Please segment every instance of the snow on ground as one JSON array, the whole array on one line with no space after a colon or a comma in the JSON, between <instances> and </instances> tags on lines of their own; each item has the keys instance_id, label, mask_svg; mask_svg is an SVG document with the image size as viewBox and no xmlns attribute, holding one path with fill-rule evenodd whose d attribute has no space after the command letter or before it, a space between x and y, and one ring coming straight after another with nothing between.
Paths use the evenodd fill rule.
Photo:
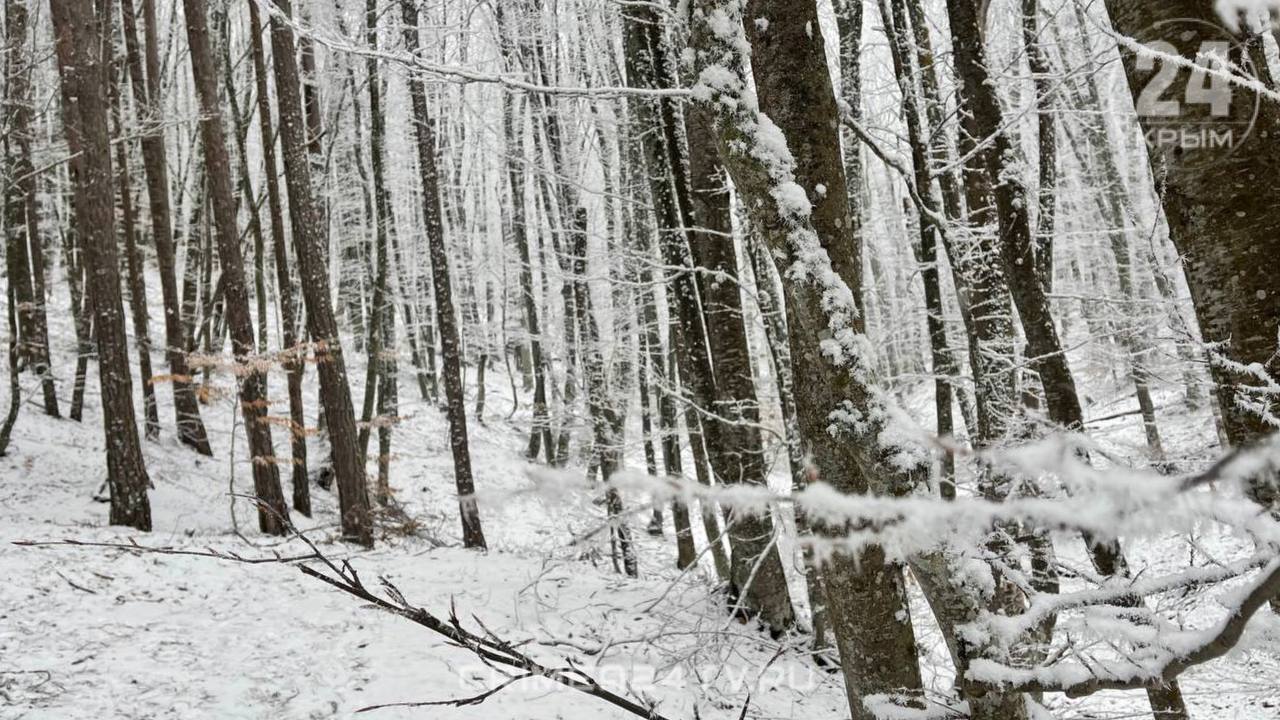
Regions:
<instances>
[{"instance_id":1,"label":"snow on ground","mask_svg":"<svg viewBox=\"0 0 1280 720\"><path fill-rule=\"evenodd\" d=\"M298 541L283 543L257 535L253 511L241 501L233 506L243 538L233 533L230 492L250 489L244 443L226 396L203 408L215 455L202 459L173 440L170 388L158 387L163 437L146 445L155 531L147 535L106 525L107 506L91 500L105 473L95 368L91 371L84 423L47 420L32 401L34 382L24 377L26 402L9 457L0 458L0 661L0 717L60 720L115 718L347 718L369 705L471 697L501 680L493 671L421 627L371 609L281 564L246 565L203 558L95 549L18 547L11 541L69 539L232 551L249 557L302 552ZM439 410L418 401L410 377L401 384L403 422L396 427L393 488L416 529L388 528L374 551L359 551L336 542L336 498L313 486L315 518L293 517L330 555L350 560L366 579L387 576L415 603L444 616L451 605L472 630L484 626L549 664L576 663L611 689L653 701L668 718L738 718L749 691L751 718L843 718L849 715L840 678L816 669L799 638L774 641L756 627L727 619L706 559L693 573L676 573L672 539L645 536L643 516L634 520L643 577L630 580L613 571L603 537L574 541L599 526L604 512L584 494L550 496L527 493L537 482L520 456L528 407L505 421L512 400L501 369L489 374L487 423L471 423L472 451L489 553L461 550L445 424ZM1273 643L1238 651L1185 677L1183 685L1196 720L1280 719L1280 666ZM371 718L497 718L589 720L630 717L609 705L567 689L525 680L473 707L392 707L368 713ZM1079 701L1048 698L1058 718L1140 718L1148 713L1142 693L1107 693ZM1161 417L1167 443L1185 463L1204 462L1212 436L1204 415L1177 409ZM945 689L951 673L944 649L917 591L913 608L932 687ZM1135 417L1103 423L1094 433L1126 458L1142 440ZM1185 562L1185 543L1138 543L1129 549L1136 565ZM51 317L57 358L73 353L68 316ZM1230 534L1208 533L1199 542L1209 552L1232 552ZM1063 558L1079 558L1078 540L1061 538ZM352 379L363 378L363 359L348 349ZM59 365L60 390L69 391L72 367ZM272 397L283 397L283 378L272 375ZM785 462L779 459L774 481L785 488ZM277 455L288 453L284 437L276 433ZM305 391L314 412L314 373Z\"/></svg>"}]
</instances>

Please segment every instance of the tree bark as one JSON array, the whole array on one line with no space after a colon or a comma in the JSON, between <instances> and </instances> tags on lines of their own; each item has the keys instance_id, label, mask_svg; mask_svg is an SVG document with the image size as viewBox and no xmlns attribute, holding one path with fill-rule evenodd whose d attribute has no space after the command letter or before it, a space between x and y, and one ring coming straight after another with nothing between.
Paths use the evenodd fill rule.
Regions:
<instances>
[{"instance_id":1,"label":"tree bark","mask_svg":"<svg viewBox=\"0 0 1280 720\"><path fill-rule=\"evenodd\" d=\"M838 135L838 111L828 71L815 2L748 2L744 13L735 3L707 0L698 4L691 43L700 67L727 68L731 78L711 78L710 97L698 104L715 121L720 154L752 216L752 225L786 267L803 266L812 274L806 278L787 272L784 287L791 354L796 376L807 381L794 389L800 435L812 460L809 474L846 493L862 493L873 489L878 492L899 492L900 477L882 478L889 461L877 438L884 421L875 393L864 382L867 361L850 346L862 329L856 297L860 288L858 237L853 233ZM823 566L832 630L838 644L851 713L856 720L874 717L862 698L883 692L895 702L919 708L922 686L901 567L888 563L881 547L869 546L855 555L835 550ZM770 152L766 160L746 149L756 145L762 122L786 140L790 162ZM742 95L747 87L742 42L748 38L759 107ZM836 539L845 536L845 527L823 524L815 530ZM836 417L861 416L856 433ZM840 346L838 357L823 349Z\"/></svg>"},{"instance_id":2,"label":"tree bark","mask_svg":"<svg viewBox=\"0 0 1280 720\"><path fill-rule=\"evenodd\" d=\"M150 507L147 495L149 480L143 459L133 403L114 229L114 209L108 121L110 110L106 92L110 82L102 50L109 37L110 20L95 13L93 0L51 0L50 5L62 89L64 128L70 148L81 155L73 161L75 205L74 220L82 246L91 295L98 355L108 479L111 495L110 523L147 531L151 529Z\"/></svg>"},{"instance_id":3,"label":"tree bark","mask_svg":"<svg viewBox=\"0 0 1280 720\"><path fill-rule=\"evenodd\" d=\"M154 0L142 0L145 29L145 74L144 68L144 51L139 45L133 0L120 0L127 62L138 113L143 114L141 143L152 226L164 305L166 350L174 399L177 429L180 441L204 455L212 454L191 381L191 372L187 361L183 329L182 306L176 282L176 256L169 193L169 178L165 155L162 110L159 99L160 83L160 68Z\"/></svg>"},{"instance_id":4,"label":"tree bark","mask_svg":"<svg viewBox=\"0 0 1280 720\"><path fill-rule=\"evenodd\" d=\"M367 546L373 545L372 525L365 483L363 458L358 456L356 427L341 345L330 299L326 252L320 211L313 189L308 161L301 92L292 30L279 17L270 19L281 140L291 212L294 218L293 231L300 265L308 329L314 343L321 388L321 399L329 431L334 474L338 486L344 537ZM289 0L276 0L277 7L284 13L289 13Z\"/></svg>"},{"instance_id":5,"label":"tree bark","mask_svg":"<svg viewBox=\"0 0 1280 720\"><path fill-rule=\"evenodd\" d=\"M424 86L418 77L410 77L409 84L422 189L423 216L430 249L438 324L440 331L444 382L455 476L465 547L483 549L486 545L476 500L468 442L466 415L461 373L460 342L453 301L447 250L443 231L441 202L435 152L435 138ZM419 45L418 11L414 0L401 0L404 39L406 52L417 56Z\"/></svg>"},{"instance_id":6,"label":"tree bark","mask_svg":"<svg viewBox=\"0 0 1280 720\"><path fill-rule=\"evenodd\" d=\"M714 142L709 123L693 118L690 133L702 133L696 149L686 147L677 107L670 100L637 103L635 116L642 126L655 128L646 133L643 141L664 263L678 270L669 288L683 341L675 346L682 376L692 391L714 477L723 484L766 485L756 397L736 277L737 266L726 194L712 199L724 186L713 179L719 168L709 144ZM783 632L794 624L795 616L776 542L773 518L768 514L733 511L727 529L730 540L730 597L736 612L758 616L773 632ZM661 16L651 8L637 9L640 15L624 26L628 82L635 87L669 88L676 86L674 61L663 37ZM700 281L699 272L729 273L721 285Z\"/></svg>"},{"instance_id":7,"label":"tree bark","mask_svg":"<svg viewBox=\"0 0 1280 720\"><path fill-rule=\"evenodd\" d=\"M287 532L287 509L281 489L270 426L267 420L266 369L255 356L256 344L240 247L230 169L220 105L214 55L210 47L205 0L183 0L193 80L202 116L200 126L206 171L215 218L216 241L222 273L223 296L239 386L240 406L250 450L260 530L268 534L283 535Z\"/></svg>"},{"instance_id":8,"label":"tree bark","mask_svg":"<svg viewBox=\"0 0 1280 720\"><path fill-rule=\"evenodd\" d=\"M131 317L134 328L136 349L138 354L140 383L142 387L145 415L145 437L149 440L158 440L160 429L150 354L151 346L148 324L147 302L142 255L138 247L135 209L129 168L128 147L124 134L124 112L120 98L122 79L113 63L113 75L111 89L112 112L116 140L115 147L122 227L126 259Z\"/></svg>"},{"instance_id":9,"label":"tree bark","mask_svg":"<svg viewBox=\"0 0 1280 720\"><path fill-rule=\"evenodd\" d=\"M284 231L284 214L279 188L275 145L276 139L272 124L268 79L262 35L263 31L256 2L250 2L249 9L251 42L256 88L256 97L265 174L268 208L270 214L272 251L277 283L282 333L282 365L287 374L287 391L289 402L293 508L306 517L311 517L311 509L307 465L307 437L302 389L305 350L299 347L297 310Z\"/></svg>"},{"instance_id":10,"label":"tree bark","mask_svg":"<svg viewBox=\"0 0 1280 720\"><path fill-rule=\"evenodd\" d=\"M5 0L6 46L4 50L6 73L5 94L8 107L7 130L4 140L5 152L10 173L5 202L5 220L7 227L7 270L17 309L19 336L18 352L41 382L45 413L54 418L61 417L51 368L45 293L43 244L40 234L35 170L31 158L32 147L31 124L31 91L30 76L33 60L25 52L28 45L28 13L24 0Z\"/></svg>"}]
</instances>

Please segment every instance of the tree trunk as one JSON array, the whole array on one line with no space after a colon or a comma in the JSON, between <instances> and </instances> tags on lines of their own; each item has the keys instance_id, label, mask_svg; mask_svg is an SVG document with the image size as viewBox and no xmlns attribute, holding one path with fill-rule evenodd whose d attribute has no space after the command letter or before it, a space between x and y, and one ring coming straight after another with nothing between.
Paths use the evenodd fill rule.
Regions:
<instances>
[{"instance_id":1,"label":"tree trunk","mask_svg":"<svg viewBox=\"0 0 1280 720\"><path fill-rule=\"evenodd\" d=\"M141 142L152 226L164 305L166 353L173 390L177 429L180 441L204 455L212 454L192 385L184 341L182 307L176 280L176 256L169 193L169 180L165 150L161 104L159 100L160 68L154 0L142 0L145 29L145 75L143 51L139 45L133 0L120 0L127 62L138 112L144 114Z\"/></svg>"},{"instance_id":2,"label":"tree trunk","mask_svg":"<svg viewBox=\"0 0 1280 720\"><path fill-rule=\"evenodd\" d=\"M853 344L862 328L855 298L860 288L858 237L853 232L839 145L836 103L828 71L815 2L749 2L744 12L731 3L706 0L696 9L692 41L699 67L724 67L730 76L715 83L698 107L715 121L720 155L752 216L752 225L786 267L804 267L810 277L787 272L784 288L792 363L805 384L795 388L799 432L811 459L810 476L849 494L873 490L871 473L877 473L874 492L900 491L897 477L880 482L890 452L876 439L884 421L878 398L863 382L870 367ZM851 714L858 720L874 716L862 699L871 694L889 694L894 702L919 708L922 685L901 568L887 562L882 548L870 545L855 555L836 550L823 566L832 630L839 647ZM762 122L768 122L788 144L790 160L774 157L767 161L743 149L756 146ZM743 98L747 83L743 43L748 37L759 107ZM826 524L814 529L832 538L845 537L845 527ZM856 416L864 420L851 426L834 418ZM841 348L837 356L823 349Z\"/></svg>"},{"instance_id":3,"label":"tree trunk","mask_svg":"<svg viewBox=\"0 0 1280 720\"><path fill-rule=\"evenodd\" d=\"M394 232L391 197L385 178L385 116L382 103L382 83L376 58L371 56L366 59L367 79L371 122L370 133L370 147L374 200L374 218L377 260L371 317L371 322L379 351L371 360L378 368L378 413L377 424L379 440L377 498L382 505L390 502L389 471L392 423L398 411L398 373L394 342L395 308L388 290L390 251L388 235ZM377 52L377 0L368 0L366 4L366 40L372 52Z\"/></svg>"},{"instance_id":4,"label":"tree trunk","mask_svg":"<svg viewBox=\"0 0 1280 720\"><path fill-rule=\"evenodd\" d=\"M703 120L689 118L689 149L685 148L677 107L666 99L637 103L635 115L641 126L655 128L644 135L644 145L664 264L680 269L670 288L683 341L675 347L683 378L693 393L713 474L720 483L766 486L759 415L736 277L736 263L727 198L719 181L710 126ZM757 616L774 632L785 631L796 622L770 514L734 511L729 518L730 558L730 596L736 612ZM663 37L661 16L651 8L640 11L647 15L624 25L628 81L635 87L671 88L676 86L674 61ZM700 282L696 273L701 269L729 275L723 283Z\"/></svg>"},{"instance_id":5,"label":"tree trunk","mask_svg":"<svg viewBox=\"0 0 1280 720\"><path fill-rule=\"evenodd\" d=\"M422 188L423 218L430 248L438 326L440 331L445 391L455 475L465 547L483 549L486 543L475 498L463 392L459 334L454 309L446 244L443 234L442 213L435 153L435 139L424 86L419 78L411 77L409 83ZM418 10L413 0L401 0L404 42L407 52L416 56L419 46Z\"/></svg>"},{"instance_id":6,"label":"tree trunk","mask_svg":"<svg viewBox=\"0 0 1280 720\"><path fill-rule=\"evenodd\" d=\"M279 18L270 19L281 139L296 248L300 265L308 329L316 348L316 359L321 387L321 398L329 432L335 478L338 486L344 537L367 546L373 545L372 524L365 484L363 458L358 457L356 427L341 345L330 299L326 252L320 212L313 190L308 160L301 92L292 30ZM289 0L277 0L276 5L284 14L289 12Z\"/></svg>"},{"instance_id":7,"label":"tree trunk","mask_svg":"<svg viewBox=\"0 0 1280 720\"><path fill-rule=\"evenodd\" d=\"M266 370L254 356L256 348L246 282L241 255L230 169L221 114L214 55L209 45L205 0L183 0L193 80L202 116L200 125L206 171L215 218L215 231L222 274L223 296L239 386L240 406L248 441L258 507L259 528L265 533L283 535L287 532L287 509L281 489L270 426L267 420Z\"/></svg>"},{"instance_id":8,"label":"tree trunk","mask_svg":"<svg viewBox=\"0 0 1280 720\"><path fill-rule=\"evenodd\" d=\"M74 223L77 227L93 301L94 327L97 340L108 479L111 495L110 523L148 531L152 528L147 492L149 480L145 467L135 417L114 230L114 209L108 119L110 110L106 92L110 82L101 46L108 40L109 18L97 16L92 0L51 0L50 4L62 90L65 134L70 148L80 156L72 161L75 195Z\"/></svg>"},{"instance_id":9,"label":"tree trunk","mask_svg":"<svg viewBox=\"0 0 1280 720\"><path fill-rule=\"evenodd\" d=\"M142 387L145 413L145 438L155 441L159 438L160 430L150 353L151 344L149 336L147 302L142 255L138 248L135 210L129 168L128 147L124 134L124 112L121 105L120 88L122 78L118 76L112 78L111 97L116 140L115 146L122 225L126 258L130 307L139 362L140 383Z\"/></svg>"},{"instance_id":10,"label":"tree trunk","mask_svg":"<svg viewBox=\"0 0 1280 720\"><path fill-rule=\"evenodd\" d=\"M1257 185L1280 175L1280 151L1274 139L1280 131L1280 108L1251 89L1232 84L1221 99L1226 114L1214 115L1216 104L1182 103L1173 117L1159 117L1142 99L1155 70L1176 69L1172 87L1193 87L1189 70L1157 61L1158 68L1143 71L1131 49L1121 48L1121 58L1147 142L1152 171L1174 245L1184 259L1184 269L1205 343L1219 344L1211 353L1211 369L1227 437L1234 446L1245 446L1273 433L1280 403L1273 389L1280 372L1277 338L1280 331L1280 293L1275 284L1280 246L1280 208L1267 193L1254 192ZM1117 31L1144 42L1163 41L1178 55L1193 61L1206 43L1226 39L1213 4L1199 0L1175 0L1159 4L1111 0L1105 4ZM1274 512L1280 512L1280 483L1274 470L1260 472L1249 479L1249 495ZM1230 147L1188 146L1161 141L1161 133L1196 130L1230 132ZM1238 64L1252 60L1245 55L1246 38L1236 35L1229 59ZM1271 81L1264 63L1252 62L1264 85ZM1280 604L1273 599L1272 608L1280 613Z\"/></svg>"},{"instance_id":11,"label":"tree trunk","mask_svg":"<svg viewBox=\"0 0 1280 720\"><path fill-rule=\"evenodd\" d=\"M4 144L10 174L4 214L7 227L7 270L17 306L19 335L18 352L41 381L45 414L58 419L60 415L51 367L45 294L43 245L39 230L36 176L32 160L30 75L33 61L25 52L28 46L28 12L23 0L5 0L6 46L4 50L6 73L5 94L8 107L7 128Z\"/></svg>"},{"instance_id":12,"label":"tree trunk","mask_svg":"<svg viewBox=\"0 0 1280 720\"><path fill-rule=\"evenodd\" d=\"M272 251L276 275L282 333L282 365L287 374L287 391L289 402L293 508L306 517L311 517L311 510L307 466L306 428L302 389L305 350L299 347L297 310L284 231L284 214L279 190L277 165L275 153L275 134L272 126L265 55L257 3L249 3L250 29L258 111L268 205L271 221Z\"/></svg>"}]
</instances>

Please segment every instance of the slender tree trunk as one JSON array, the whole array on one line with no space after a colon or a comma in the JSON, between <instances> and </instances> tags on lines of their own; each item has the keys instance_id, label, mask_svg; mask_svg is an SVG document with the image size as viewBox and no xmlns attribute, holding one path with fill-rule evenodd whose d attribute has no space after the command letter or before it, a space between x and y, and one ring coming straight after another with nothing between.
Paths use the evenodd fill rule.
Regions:
<instances>
[{"instance_id":1,"label":"slender tree trunk","mask_svg":"<svg viewBox=\"0 0 1280 720\"><path fill-rule=\"evenodd\" d=\"M136 217L129 170L128 145L124 140L124 112L121 105L120 88L122 78L118 76L112 79L111 96L117 141L115 145L122 225L126 258L130 307L139 362L140 383L142 387L145 413L145 438L155 441L159 438L160 430L150 353L151 345L149 336L147 304L142 254L139 250L137 240Z\"/></svg>"},{"instance_id":2,"label":"slender tree trunk","mask_svg":"<svg viewBox=\"0 0 1280 720\"><path fill-rule=\"evenodd\" d=\"M32 160L30 73L34 60L27 56L28 38L28 12L23 0L5 0L6 47L3 51L6 71L5 93L8 109L4 145L10 180L4 200L7 231L7 270L17 306L19 332L18 351L41 381L45 414L59 419L60 413L51 367L45 294L43 242L40 236L35 172Z\"/></svg>"},{"instance_id":3,"label":"slender tree trunk","mask_svg":"<svg viewBox=\"0 0 1280 720\"><path fill-rule=\"evenodd\" d=\"M520 264L520 290L525 326L529 334L531 374L533 379L533 420L525 455L530 461L538 457L540 449L545 448L548 464L552 461L552 437L547 399L546 370L542 344L541 330L533 279L533 268L528 239L529 215L526 208L524 158L525 160L523 116L518 112L519 100L515 93L506 93L504 97L503 117L507 159L506 174L511 196L509 209L510 219L508 225ZM516 57L510 36L502 29L508 26L503 17L502 4L495 4L501 34L500 49L509 72L515 69Z\"/></svg>"},{"instance_id":4,"label":"slender tree trunk","mask_svg":"<svg viewBox=\"0 0 1280 720\"><path fill-rule=\"evenodd\" d=\"M435 139L424 86L419 78L411 77L409 83L422 188L423 218L430 248L438 326L440 330L445 391L455 475L465 547L483 549L486 545L476 501L469 449L462 381L459 335L455 316L446 243L443 235L442 212L435 153ZM407 52L416 56L419 46L418 11L414 0L401 0L404 40Z\"/></svg>"},{"instance_id":5,"label":"slender tree trunk","mask_svg":"<svg viewBox=\"0 0 1280 720\"><path fill-rule=\"evenodd\" d=\"M179 440L204 455L212 455L191 380L184 341L182 307L176 280L176 255L170 203L168 167L165 155L162 109L159 99L160 83L160 66L154 0L142 0L145 34L145 74L144 68L144 51L139 44L133 0L120 0L127 62L136 106L141 116L142 136L141 141L152 226L164 305L166 355L168 360Z\"/></svg>"},{"instance_id":6,"label":"slender tree trunk","mask_svg":"<svg viewBox=\"0 0 1280 720\"><path fill-rule=\"evenodd\" d=\"M376 58L370 56L366 61L370 116L370 147L374 200L374 219L377 261L371 318L379 352L370 360L378 366L378 416L377 423L379 439L377 500L384 505L390 501L389 470L392 423L397 411L398 384L394 342L395 308L388 289L389 266L390 262L388 235L394 232L391 197L385 177L385 117L382 101L382 82ZM377 0L366 0L366 41L372 51L377 52Z\"/></svg>"},{"instance_id":7,"label":"slender tree trunk","mask_svg":"<svg viewBox=\"0 0 1280 720\"><path fill-rule=\"evenodd\" d=\"M624 406L610 390L610 382L600 348L600 338L586 278L587 228L586 210L580 207L576 212L573 226L574 240L572 247L572 285L579 314L583 365L588 395L588 407L593 429L594 454L599 462L602 480L607 485L620 467L622 458L623 429L625 424ZM605 487L605 505L609 517L611 537L621 556L625 573L633 578L638 575L637 557L619 491L613 487Z\"/></svg>"},{"instance_id":8,"label":"slender tree trunk","mask_svg":"<svg viewBox=\"0 0 1280 720\"><path fill-rule=\"evenodd\" d=\"M759 415L737 283L737 262L733 243L728 198L718 177L720 168L713 149L714 137L705 119L688 118L689 143L687 149L677 108L670 100L637 103L635 116L642 126L655 128L645 134L644 147L664 263L680 270L670 287L681 334L686 339L675 348L682 376L693 391L694 403L706 416L700 420L708 457L717 481L726 484L766 485ZM731 547L730 594L735 611L757 616L775 632L783 632L796 622L770 514L734 511L729 518L728 533ZM635 87L669 88L676 86L674 60L663 36L659 13L646 7L644 16L624 25L628 81ZM696 274L702 268L725 278L724 282L700 282Z\"/></svg>"},{"instance_id":9,"label":"slender tree trunk","mask_svg":"<svg viewBox=\"0 0 1280 720\"><path fill-rule=\"evenodd\" d=\"M269 100L268 78L257 2L249 4L250 30L263 160L266 168L265 180L271 225L272 251L276 275L282 333L282 365L287 374L287 390L289 403L292 462L292 500L294 509L310 518L311 510L307 466L306 426L302 390L305 350L299 347L297 310L284 232L284 214L279 190L275 143Z\"/></svg>"},{"instance_id":10,"label":"slender tree trunk","mask_svg":"<svg viewBox=\"0 0 1280 720\"><path fill-rule=\"evenodd\" d=\"M80 259L79 241L74 225L65 231L62 244L71 306L76 334L77 350L72 399L69 408L69 418L77 422L81 422L89 360L97 355L93 337L91 299L89 295L90 288L85 285L83 264Z\"/></svg>"},{"instance_id":11,"label":"slender tree trunk","mask_svg":"<svg viewBox=\"0 0 1280 720\"><path fill-rule=\"evenodd\" d=\"M108 120L110 109L106 91L111 81L103 60L102 44L109 41L110 18L97 15L92 0L50 0L63 99L64 125L69 147L81 155L72 162L75 193L75 219L91 289L98 354L108 478L111 495L110 523L147 531L151 529L150 505L146 494L149 481L142 454L133 403L114 229L114 210Z\"/></svg>"},{"instance_id":12,"label":"slender tree trunk","mask_svg":"<svg viewBox=\"0 0 1280 720\"><path fill-rule=\"evenodd\" d=\"M1053 248L1057 194L1057 130L1053 70L1042 43L1039 19L1039 0L1022 0L1022 36L1029 69L1033 77L1037 127L1038 171L1037 206L1038 210L1033 239L1033 249L1035 271L1047 293L1053 289Z\"/></svg>"},{"instance_id":13,"label":"slender tree trunk","mask_svg":"<svg viewBox=\"0 0 1280 720\"><path fill-rule=\"evenodd\" d=\"M357 435L341 345L330 299L327 264L320 210L313 190L308 162L301 92L292 30L279 18L270 19L281 140L290 205L294 219L293 230L300 265L308 329L315 344L322 402L329 432L334 472L339 491L344 536L367 547L373 545L372 524L365 484L363 461L358 454ZM284 13L289 13L289 0L276 0L277 7Z\"/></svg>"},{"instance_id":14,"label":"slender tree trunk","mask_svg":"<svg viewBox=\"0 0 1280 720\"><path fill-rule=\"evenodd\" d=\"M21 385L19 375L19 347L15 292L11 283L7 289L7 318L8 330L7 359L9 382L9 402L5 418L0 424L0 457L7 456L13 429L19 414L21 402Z\"/></svg>"},{"instance_id":15,"label":"slender tree trunk","mask_svg":"<svg viewBox=\"0 0 1280 720\"><path fill-rule=\"evenodd\" d=\"M215 58L209 44L205 0L183 0L193 78L202 117L200 125L206 170L215 218L215 231L222 272L221 279L239 386L240 406L250 450L260 529L269 534L284 535L287 530L287 509L282 492L267 415L266 370L254 355L256 348L246 280L242 263L230 166L219 101Z\"/></svg>"},{"instance_id":16,"label":"slender tree trunk","mask_svg":"<svg viewBox=\"0 0 1280 720\"><path fill-rule=\"evenodd\" d=\"M939 225L944 218L941 198L930 175L929 150L926 139L925 113L916 85L916 56L910 49L906 28L910 22L902 2L894 1L890 13L892 24L886 23L895 72L902 95L916 189L926 206L926 212L919 214L919 241L911 244L920 265L927 317L926 321L930 345L932 369L935 376L935 403L938 435L945 438L954 432L952 410L952 383L959 370L949 348L941 291L938 250L945 227ZM943 455L941 472L938 484L941 497L950 500L956 497L954 455L948 452ZM881 2L882 13L889 9L888 3Z\"/></svg>"}]
</instances>

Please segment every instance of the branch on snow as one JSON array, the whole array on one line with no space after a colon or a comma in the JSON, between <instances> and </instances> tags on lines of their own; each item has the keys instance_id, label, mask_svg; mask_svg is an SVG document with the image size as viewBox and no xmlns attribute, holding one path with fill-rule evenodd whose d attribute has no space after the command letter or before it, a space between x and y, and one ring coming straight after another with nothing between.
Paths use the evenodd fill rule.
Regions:
<instances>
[{"instance_id":1,"label":"branch on snow","mask_svg":"<svg viewBox=\"0 0 1280 720\"><path fill-rule=\"evenodd\" d=\"M386 578L379 578L385 597L370 591L348 560L336 561L328 556L310 539L295 528L289 520L276 514L290 534L305 544L311 552L290 556L275 554L263 557L245 557L233 552L214 549L197 550L139 545L135 542L118 543L69 540L47 541L17 541L12 544L27 547L61 546L116 549L137 553L200 557L247 564L298 564L298 569L304 574L389 613L402 617L447 638L455 645L471 652L489 666L519 671L500 684L474 696L440 701L424 701L368 706L357 711L362 712L391 707L420 707L440 705L462 706L478 704L518 681L541 677L602 700L644 720L669 720L652 706L640 703L606 689L571 661L558 668L541 664L490 630L477 618L473 617L481 632L466 630L452 605L447 621L409 602L398 588ZM274 514L274 508L258 503ZM256 497L237 495L256 502ZM318 567L303 563L309 562L319 563Z\"/></svg>"}]
</instances>

